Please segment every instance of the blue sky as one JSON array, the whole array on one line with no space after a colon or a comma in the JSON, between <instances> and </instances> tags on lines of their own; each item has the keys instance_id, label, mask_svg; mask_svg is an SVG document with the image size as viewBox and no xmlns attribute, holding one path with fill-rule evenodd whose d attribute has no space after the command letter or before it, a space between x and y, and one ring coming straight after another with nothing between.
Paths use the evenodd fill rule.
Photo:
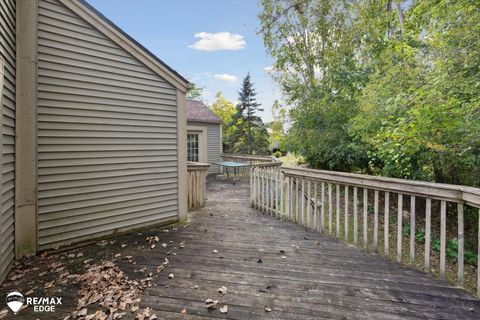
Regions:
<instances>
[{"instance_id":1,"label":"blue sky","mask_svg":"<svg viewBox=\"0 0 480 320\"><path fill-rule=\"evenodd\" d=\"M86 0L126 32L189 80L205 88L207 102L214 102L216 91L222 91L228 100L236 102L242 79L250 71L257 93L257 100L265 110L261 115L265 122L271 119L271 106L274 100L280 96L278 88L264 69L273 64L265 50L261 36L255 34L260 25L257 17L260 7L256 0Z\"/></svg>"}]
</instances>

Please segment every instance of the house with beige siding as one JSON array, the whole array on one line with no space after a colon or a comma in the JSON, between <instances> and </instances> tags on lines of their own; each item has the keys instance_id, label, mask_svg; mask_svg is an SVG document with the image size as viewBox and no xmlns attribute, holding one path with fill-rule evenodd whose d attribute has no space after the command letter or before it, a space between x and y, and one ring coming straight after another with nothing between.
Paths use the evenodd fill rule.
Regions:
<instances>
[{"instance_id":1,"label":"house with beige siding","mask_svg":"<svg viewBox=\"0 0 480 320\"><path fill-rule=\"evenodd\" d=\"M209 109L203 102L187 100L186 104L187 108L187 160L196 162L209 163L210 167L207 173L215 173L219 172L219 167L213 163L221 162L222 146L222 120Z\"/></svg>"},{"instance_id":2,"label":"house with beige siding","mask_svg":"<svg viewBox=\"0 0 480 320\"><path fill-rule=\"evenodd\" d=\"M185 218L187 211L186 191L187 131L185 94L191 85L188 81L125 33L87 3L80 0L1 0L0 5L0 81L2 113L0 117L1 136L0 147L1 203L0 210L0 281L4 278L14 260L35 252L155 225L176 222Z\"/></svg>"}]
</instances>

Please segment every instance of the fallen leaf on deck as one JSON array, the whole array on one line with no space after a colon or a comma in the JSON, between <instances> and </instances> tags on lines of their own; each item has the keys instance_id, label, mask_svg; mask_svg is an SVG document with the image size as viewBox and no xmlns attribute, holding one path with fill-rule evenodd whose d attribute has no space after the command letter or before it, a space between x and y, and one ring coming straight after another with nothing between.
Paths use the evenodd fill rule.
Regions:
<instances>
[{"instance_id":1,"label":"fallen leaf on deck","mask_svg":"<svg viewBox=\"0 0 480 320\"><path fill-rule=\"evenodd\" d=\"M281 256L281 258L286 259L288 257L286 256Z\"/></svg>"},{"instance_id":2,"label":"fallen leaf on deck","mask_svg":"<svg viewBox=\"0 0 480 320\"><path fill-rule=\"evenodd\" d=\"M172 273L168 275L168 278L173 279L174 277L173 273Z\"/></svg>"},{"instance_id":3,"label":"fallen leaf on deck","mask_svg":"<svg viewBox=\"0 0 480 320\"><path fill-rule=\"evenodd\" d=\"M264 309L265 312L270 312L273 310L269 307L265 306Z\"/></svg>"},{"instance_id":4,"label":"fallen leaf on deck","mask_svg":"<svg viewBox=\"0 0 480 320\"><path fill-rule=\"evenodd\" d=\"M167 245L166 243L162 243L161 245L164 249L165 247L166 249Z\"/></svg>"},{"instance_id":5,"label":"fallen leaf on deck","mask_svg":"<svg viewBox=\"0 0 480 320\"><path fill-rule=\"evenodd\" d=\"M80 316L86 316L88 311L87 308L84 308L80 310L77 315Z\"/></svg>"},{"instance_id":6,"label":"fallen leaf on deck","mask_svg":"<svg viewBox=\"0 0 480 320\"><path fill-rule=\"evenodd\" d=\"M104 240L97 242L97 245L101 247L103 247L107 245L109 243L105 240Z\"/></svg>"},{"instance_id":7,"label":"fallen leaf on deck","mask_svg":"<svg viewBox=\"0 0 480 320\"><path fill-rule=\"evenodd\" d=\"M121 247L123 248L127 247L127 244L122 244Z\"/></svg>"},{"instance_id":8,"label":"fallen leaf on deck","mask_svg":"<svg viewBox=\"0 0 480 320\"><path fill-rule=\"evenodd\" d=\"M37 275L40 277L41 277L47 274L47 271L43 271L45 272L41 272L40 274Z\"/></svg>"},{"instance_id":9,"label":"fallen leaf on deck","mask_svg":"<svg viewBox=\"0 0 480 320\"><path fill-rule=\"evenodd\" d=\"M28 296L34 293L35 289L36 288L34 288L30 290L25 293L25 296Z\"/></svg>"},{"instance_id":10,"label":"fallen leaf on deck","mask_svg":"<svg viewBox=\"0 0 480 320\"><path fill-rule=\"evenodd\" d=\"M52 288L54 286L54 282L56 281L53 281L45 283L44 287L45 289Z\"/></svg>"},{"instance_id":11,"label":"fallen leaf on deck","mask_svg":"<svg viewBox=\"0 0 480 320\"><path fill-rule=\"evenodd\" d=\"M149 319L150 320L155 320L159 318L154 314L150 316Z\"/></svg>"},{"instance_id":12,"label":"fallen leaf on deck","mask_svg":"<svg viewBox=\"0 0 480 320\"><path fill-rule=\"evenodd\" d=\"M115 254L114 257L115 258L121 257L123 255L119 253L117 254Z\"/></svg>"},{"instance_id":13,"label":"fallen leaf on deck","mask_svg":"<svg viewBox=\"0 0 480 320\"><path fill-rule=\"evenodd\" d=\"M210 309L215 309L219 301L217 300L207 299L205 302L205 308Z\"/></svg>"},{"instance_id":14,"label":"fallen leaf on deck","mask_svg":"<svg viewBox=\"0 0 480 320\"><path fill-rule=\"evenodd\" d=\"M81 287L77 294L78 297L77 308L82 310L79 312L73 311L71 315L73 318L84 317L88 314L84 310L86 306L96 303L106 310L98 310L91 319L98 319L102 320L109 319L122 319L126 313L122 311L130 309L134 312L136 306L140 300L136 298L144 289L150 285L152 278L146 278L139 280L129 280L127 276L111 261L105 261L100 265L95 265L86 270L84 274L77 276L77 280ZM80 312L85 312L82 316Z\"/></svg>"},{"instance_id":15,"label":"fallen leaf on deck","mask_svg":"<svg viewBox=\"0 0 480 320\"><path fill-rule=\"evenodd\" d=\"M220 312L226 314L228 311L228 305L224 305L224 306L220 308Z\"/></svg>"},{"instance_id":16,"label":"fallen leaf on deck","mask_svg":"<svg viewBox=\"0 0 480 320\"><path fill-rule=\"evenodd\" d=\"M156 267L156 272L159 273L165 269L165 268L163 265L161 266Z\"/></svg>"},{"instance_id":17,"label":"fallen leaf on deck","mask_svg":"<svg viewBox=\"0 0 480 320\"><path fill-rule=\"evenodd\" d=\"M6 309L1 310L0 313L0 319L3 319L8 313L9 312L8 309L4 308Z\"/></svg>"},{"instance_id":18,"label":"fallen leaf on deck","mask_svg":"<svg viewBox=\"0 0 480 320\"><path fill-rule=\"evenodd\" d=\"M219 252L215 249L211 252L216 253L217 253Z\"/></svg>"},{"instance_id":19,"label":"fallen leaf on deck","mask_svg":"<svg viewBox=\"0 0 480 320\"><path fill-rule=\"evenodd\" d=\"M185 309L186 308L182 309L180 313L183 314L187 314L187 310Z\"/></svg>"},{"instance_id":20,"label":"fallen leaf on deck","mask_svg":"<svg viewBox=\"0 0 480 320\"><path fill-rule=\"evenodd\" d=\"M222 294L220 295L223 295L227 293L227 287L223 286L221 287L216 291L220 293Z\"/></svg>"},{"instance_id":21,"label":"fallen leaf on deck","mask_svg":"<svg viewBox=\"0 0 480 320\"><path fill-rule=\"evenodd\" d=\"M196 286L195 284L194 289L198 289L199 288L197 284Z\"/></svg>"},{"instance_id":22,"label":"fallen leaf on deck","mask_svg":"<svg viewBox=\"0 0 480 320\"><path fill-rule=\"evenodd\" d=\"M139 306L137 305L133 306L132 305L131 311L134 312L138 310L139 308Z\"/></svg>"}]
</instances>

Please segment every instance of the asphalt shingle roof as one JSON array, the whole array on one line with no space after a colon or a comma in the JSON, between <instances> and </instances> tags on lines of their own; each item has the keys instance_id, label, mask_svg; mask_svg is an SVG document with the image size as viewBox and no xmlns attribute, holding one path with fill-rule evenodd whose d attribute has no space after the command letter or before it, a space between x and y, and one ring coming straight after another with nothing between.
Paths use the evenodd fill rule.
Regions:
<instances>
[{"instance_id":1,"label":"asphalt shingle roof","mask_svg":"<svg viewBox=\"0 0 480 320\"><path fill-rule=\"evenodd\" d=\"M187 100L186 102L187 108L187 121L203 122L210 123L217 123L221 124L222 120L209 109L203 102Z\"/></svg>"}]
</instances>

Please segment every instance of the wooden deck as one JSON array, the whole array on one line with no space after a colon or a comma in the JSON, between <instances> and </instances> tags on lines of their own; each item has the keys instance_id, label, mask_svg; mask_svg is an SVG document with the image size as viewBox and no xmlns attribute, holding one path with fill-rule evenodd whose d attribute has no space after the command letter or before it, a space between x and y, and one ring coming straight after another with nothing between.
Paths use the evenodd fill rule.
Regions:
<instances>
[{"instance_id":1,"label":"wooden deck","mask_svg":"<svg viewBox=\"0 0 480 320\"><path fill-rule=\"evenodd\" d=\"M168 240L185 243L185 248L176 252L176 256L172 257L168 272L158 279L157 286L147 290L142 300L144 305L159 311L157 315L169 318L185 307L193 319L203 317L209 318L252 319L266 318L287 319L311 319L318 318L341 319L400 319L411 318L448 319L467 319L480 318L480 303L463 291L450 284L413 270L406 268L370 253L363 252L354 247L304 229L300 226L263 215L249 206L247 185L239 183L235 185L217 182L209 186L207 207L194 212L191 225L187 228L168 234ZM225 316L217 310L206 310L204 301L209 298L216 299L229 306L228 312ZM221 296L215 291L222 286L228 287L227 295ZM269 314L264 311L265 306L273 309ZM174 279L168 279L168 273L174 273Z\"/></svg>"},{"instance_id":2,"label":"wooden deck","mask_svg":"<svg viewBox=\"0 0 480 320\"><path fill-rule=\"evenodd\" d=\"M250 207L246 182L229 183L216 181L209 185L207 206L192 213L191 224L166 233L159 229L118 238L115 243L95 252L82 249L86 257L90 255L97 259L110 257L119 252L123 255L132 255L134 263L119 259L118 264L132 279L139 276L134 271L145 267L153 270L167 258L170 262L164 271L154 275L151 286L144 291L140 303L141 308L150 307L159 319L208 319L217 318L240 319L425 319L480 319L480 302L464 291L448 283L389 261L376 255L308 230L298 225L266 216ZM145 236L158 235L161 243L168 243L167 248L158 247L152 250L145 242ZM218 309L210 310L205 309L205 302L208 298L219 300ZM73 292L62 308L63 313L73 309L74 297ZM216 290L224 285L228 289L223 296ZM224 304L228 305L228 313L224 314L219 310ZM75 291L71 288L61 291L65 294ZM43 314L32 318L53 318ZM120 243L130 243L124 248L120 248ZM265 312L265 306L271 308L271 312ZM186 314L179 313L186 308ZM31 317L24 313L24 319Z\"/></svg>"}]
</instances>

